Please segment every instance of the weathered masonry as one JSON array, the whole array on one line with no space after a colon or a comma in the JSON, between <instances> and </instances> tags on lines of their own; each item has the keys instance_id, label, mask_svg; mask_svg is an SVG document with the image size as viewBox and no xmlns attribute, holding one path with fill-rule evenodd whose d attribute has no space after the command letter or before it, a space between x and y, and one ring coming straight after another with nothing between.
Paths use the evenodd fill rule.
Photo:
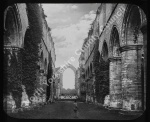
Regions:
<instances>
[{"instance_id":1,"label":"weathered masonry","mask_svg":"<svg viewBox=\"0 0 150 122\"><path fill-rule=\"evenodd\" d=\"M147 32L146 28L147 24L147 20L145 14L141 8L135 5L123 4L101 4L97 10L96 17L92 25L87 38L85 40L83 45L84 47L85 75L85 81L87 85L86 89L86 98L87 102L101 103L106 105L111 109L119 109L123 111L138 111L145 110L146 106L146 63L147 35L146 37ZM107 104L104 102L106 97L109 97L109 101ZM95 40L91 42L91 37L95 37ZM89 45L85 47L84 45Z\"/></svg>"},{"instance_id":2,"label":"weathered masonry","mask_svg":"<svg viewBox=\"0 0 150 122\"><path fill-rule=\"evenodd\" d=\"M80 93L79 98L80 100L85 102L86 98L86 88L85 75L85 69L84 62L85 64L84 59L84 52L81 52L81 54L79 58L79 80L78 81L80 86L79 87L79 95Z\"/></svg>"},{"instance_id":3,"label":"weathered masonry","mask_svg":"<svg viewBox=\"0 0 150 122\"><path fill-rule=\"evenodd\" d=\"M29 103L27 105L27 101L31 103L32 104L36 104L45 102L46 96L50 97L50 87L48 87L42 82L47 83L47 78L51 77L55 69L55 60L56 60L54 47L54 43L51 36L50 29L47 24L43 10L41 4L16 4L9 6L5 9L4 14L4 79L3 81L4 85L3 89L4 99L4 106L8 109L12 109L11 105L8 105L8 102L14 101L13 108L21 108L25 106L29 106ZM43 89L41 93L36 94L34 101L29 100L39 89ZM9 97L12 100L8 100Z\"/></svg>"},{"instance_id":4,"label":"weathered masonry","mask_svg":"<svg viewBox=\"0 0 150 122\"><path fill-rule=\"evenodd\" d=\"M62 94L63 82L63 74L65 70L69 68L72 69L75 75L75 86L76 92L78 88L77 85L77 75L76 71L78 71L76 69L72 64L68 63L60 67L56 68L55 75L53 75L53 80L55 81L57 89L56 87L56 95L57 99L60 99L60 95Z\"/></svg>"}]
</instances>

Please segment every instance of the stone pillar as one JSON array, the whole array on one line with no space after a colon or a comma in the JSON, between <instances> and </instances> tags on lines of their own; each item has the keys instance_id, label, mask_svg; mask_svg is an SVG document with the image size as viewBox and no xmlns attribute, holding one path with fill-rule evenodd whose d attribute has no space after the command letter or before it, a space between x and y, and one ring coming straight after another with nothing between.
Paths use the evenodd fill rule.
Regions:
<instances>
[{"instance_id":1,"label":"stone pillar","mask_svg":"<svg viewBox=\"0 0 150 122\"><path fill-rule=\"evenodd\" d=\"M90 91L89 96L90 102L92 102L92 88L93 90L92 83L92 78L90 78L89 83L89 93Z\"/></svg>"},{"instance_id":2,"label":"stone pillar","mask_svg":"<svg viewBox=\"0 0 150 122\"><path fill-rule=\"evenodd\" d=\"M96 92L95 88L96 90L95 81L95 74L93 72L93 101L95 105L96 101L96 97L95 90Z\"/></svg>"},{"instance_id":3,"label":"stone pillar","mask_svg":"<svg viewBox=\"0 0 150 122\"><path fill-rule=\"evenodd\" d=\"M58 83L58 99L60 99L60 83Z\"/></svg>"},{"instance_id":4,"label":"stone pillar","mask_svg":"<svg viewBox=\"0 0 150 122\"><path fill-rule=\"evenodd\" d=\"M88 79L86 79L86 104L88 101L89 90L88 83Z\"/></svg>"},{"instance_id":5,"label":"stone pillar","mask_svg":"<svg viewBox=\"0 0 150 122\"><path fill-rule=\"evenodd\" d=\"M54 87L53 86L53 81L51 84L51 102L53 102L53 91Z\"/></svg>"},{"instance_id":6,"label":"stone pillar","mask_svg":"<svg viewBox=\"0 0 150 122\"><path fill-rule=\"evenodd\" d=\"M122 69L121 73L122 87L122 94L123 106L122 110L128 111L133 110L141 110L141 77L141 51L142 45L127 45L122 47L121 48L121 54L122 62L121 69Z\"/></svg>"},{"instance_id":7,"label":"stone pillar","mask_svg":"<svg viewBox=\"0 0 150 122\"><path fill-rule=\"evenodd\" d=\"M23 91L21 86L22 84L22 48L17 47L13 47L5 45L4 48L4 71L5 75L4 80L5 82L3 91L7 96L9 92L10 93L11 93L14 100L15 100L16 108L20 108L21 107L21 103L22 91Z\"/></svg>"},{"instance_id":8,"label":"stone pillar","mask_svg":"<svg viewBox=\"0 0 150 122\"><path fill-rule=\"evenodd\" d=\"M109 84L110 89L110 93L109 91L110 97L110 107L119 109L120 108L122 107L121 102L122 104L121 98L122 100L121 95L122 97L121 84L121 57L115 57L108 59L110 60L109 71L110 85Z\"/></svg>"}]
</instances>

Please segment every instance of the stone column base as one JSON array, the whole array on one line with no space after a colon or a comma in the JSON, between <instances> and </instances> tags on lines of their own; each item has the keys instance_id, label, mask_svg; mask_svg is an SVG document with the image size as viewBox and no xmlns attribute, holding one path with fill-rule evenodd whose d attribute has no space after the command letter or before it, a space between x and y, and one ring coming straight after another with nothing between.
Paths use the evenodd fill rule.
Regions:
<instances>
[{"instance_id":1,"label":"stone column base","mask_svg":"<svg viewBox=\"0 0 150 122\"><path fill-rule=\"evenodd\" d=\"M130 110L120 109L119 114L126 115L135 115L140 116L145 112L142 110Z\"/></svg>"},{"instance_id":2,"label":"stone column base","mask_svg":"<svg viewBox=\"0 0 150 122\"><path fill-rule=\"evenodd\" d=\"M106 108L107 109L114 112L118 112L122 109L120 108L116 108L108 106L104 108Z\"/></svg>"}]
</instances>

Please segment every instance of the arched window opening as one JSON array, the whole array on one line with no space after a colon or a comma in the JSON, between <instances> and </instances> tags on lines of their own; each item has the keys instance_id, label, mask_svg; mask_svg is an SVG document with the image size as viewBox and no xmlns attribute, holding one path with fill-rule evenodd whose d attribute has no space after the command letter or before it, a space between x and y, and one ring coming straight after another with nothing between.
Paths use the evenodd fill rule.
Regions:
<instances>
[{"instance_id":1,"label":"arched window opening","mask_svg":"<svg viewBox=\"0 0 150 122\"><path fill-rule=\"evenodd\" d=\"M108 47L105 41L102 48L102 57L104 61L107 61L108 57Z\"/></svg>"},{"instance_id":2,"label":"arched window opening","mask_svg":"<svg viewBox=\"0 0 150 122\"><path fill-rule=\"evenodd\" d=\"M136 6L131 6L133 7L129 9L132 9L129 11L133 10L131 11L133 12L129 12L127 19L125 30L126 45L127 44L140 44L144 43L142 42L143 38L142 40L142 35L140 30L141 22L141 16L139 10L140 9Z\"/></svg>"},{"instance_id":3,"label":"arched window opening","mask_svg":"<svg viewBox=\"0 0 150 122\"><path fill-rule=\"evenodd\" d=\"M119 38L119 34L116 28L117 27L113 27L110 39L110 50L111 48L110 52L111 52L113 57L120 57L120 50L119 52L120 45Z\"/></svg>"},{"instance_id":4,"label":"arched window opening","mask_svg":"<svg viewBox=\"0 0 150 122\"><path fill-rule=\"evenodd\" d=\"M16 16L12 6L10 7L8 7L4 18L5 19L4 22L4 30L5 28L4 37L4 45L18 46L18 36L19 38L18 31L18 25Z\"/></svg>"}]
</instances>

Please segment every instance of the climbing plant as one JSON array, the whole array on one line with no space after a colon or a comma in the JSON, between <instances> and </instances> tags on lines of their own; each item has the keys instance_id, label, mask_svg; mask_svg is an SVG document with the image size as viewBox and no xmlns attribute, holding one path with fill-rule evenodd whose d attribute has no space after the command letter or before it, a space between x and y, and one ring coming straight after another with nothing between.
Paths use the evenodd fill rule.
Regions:
<instances>
[{"instance_id":1,"label":"climbing plant","mask_svg":"<svg viewBox=\"0 0 150 122\"><path fill-rule=\"evenodd\" d=\"M104 101L104 97L108 94L109 88L109 78L108 73L109 75L108 66L109 68L108 63L109 62L104 61L101 56L98 49L99 41L100 40L96 40L95 43L94 53L93 62L95 77L95 93L97 102L103 103Z\"/></svg>"},{"instance_id":2,"label":"climbing plant","mask_svg":"<svg viewBox=\"0 0 150 122\"><path fill-rule=\"evenodd\" d=\"M43 29L42 21L42 17L41 10L38 4L27 4L27 14L29 23L29 27L26 32L24 42L24 46L22 62L23 63L22 66L23 77L22 79L24 86L25 84L26 90L26 91L29 97L31 97L33 95L34 91L36 88L37 80L36 82L37 76L36 76L38 69L39 71L38 61L39 63L39 46L41 42L42 36L42 27Z\"/></svg>"},{"instance_id":3,"label":"climbing plant","mask_svg":"<svg viewBox=\"0 0 150 122\"><path fill-rule=\"evenodd\" d=\"M21 95L22 91L21 84L21 76L22 78L21 67L22 63L21 59L22 59L21 55L20 50L9 49L5 49L4 58L4 75L3 84L4 82L3 89L3 93L4 97L5 97L11 93L14 100L15 100L16 106L18 108L22 107L21 106Z\"/></svg>"},{"instance_id":4,"label":"climbing plant","mask_svg":"<svg viewBox=\"0 0 150 122\"><path fill-rule=\"evenodd\" d=\"M99 56L98 46L97 46L99 43L96 39L95 44L94 51L93 62L95 77L95 90L96 100L98 101L100 96L99 91L99 77L98 77L100 73L99 65L100 65L99 61L100 55Z\"/></svg>"},{"instance_id":5,"label":"climbing plant","mask_svg":"<svg viewBox=\"0 0 150 122\"><path fill-rule=\"evenodd\" d=\"M51 87L51 85L48 81L51 77L52 78L53 71L52 68L52 59L50 54L49 58L49 62L50 60L48 67L47 81L48 87L47 85L47 91L46 89L47 93L46 91L47 96L46 100L48 101L50 96L51 91L50 93Z\"/></svg>"}]
</instances>

